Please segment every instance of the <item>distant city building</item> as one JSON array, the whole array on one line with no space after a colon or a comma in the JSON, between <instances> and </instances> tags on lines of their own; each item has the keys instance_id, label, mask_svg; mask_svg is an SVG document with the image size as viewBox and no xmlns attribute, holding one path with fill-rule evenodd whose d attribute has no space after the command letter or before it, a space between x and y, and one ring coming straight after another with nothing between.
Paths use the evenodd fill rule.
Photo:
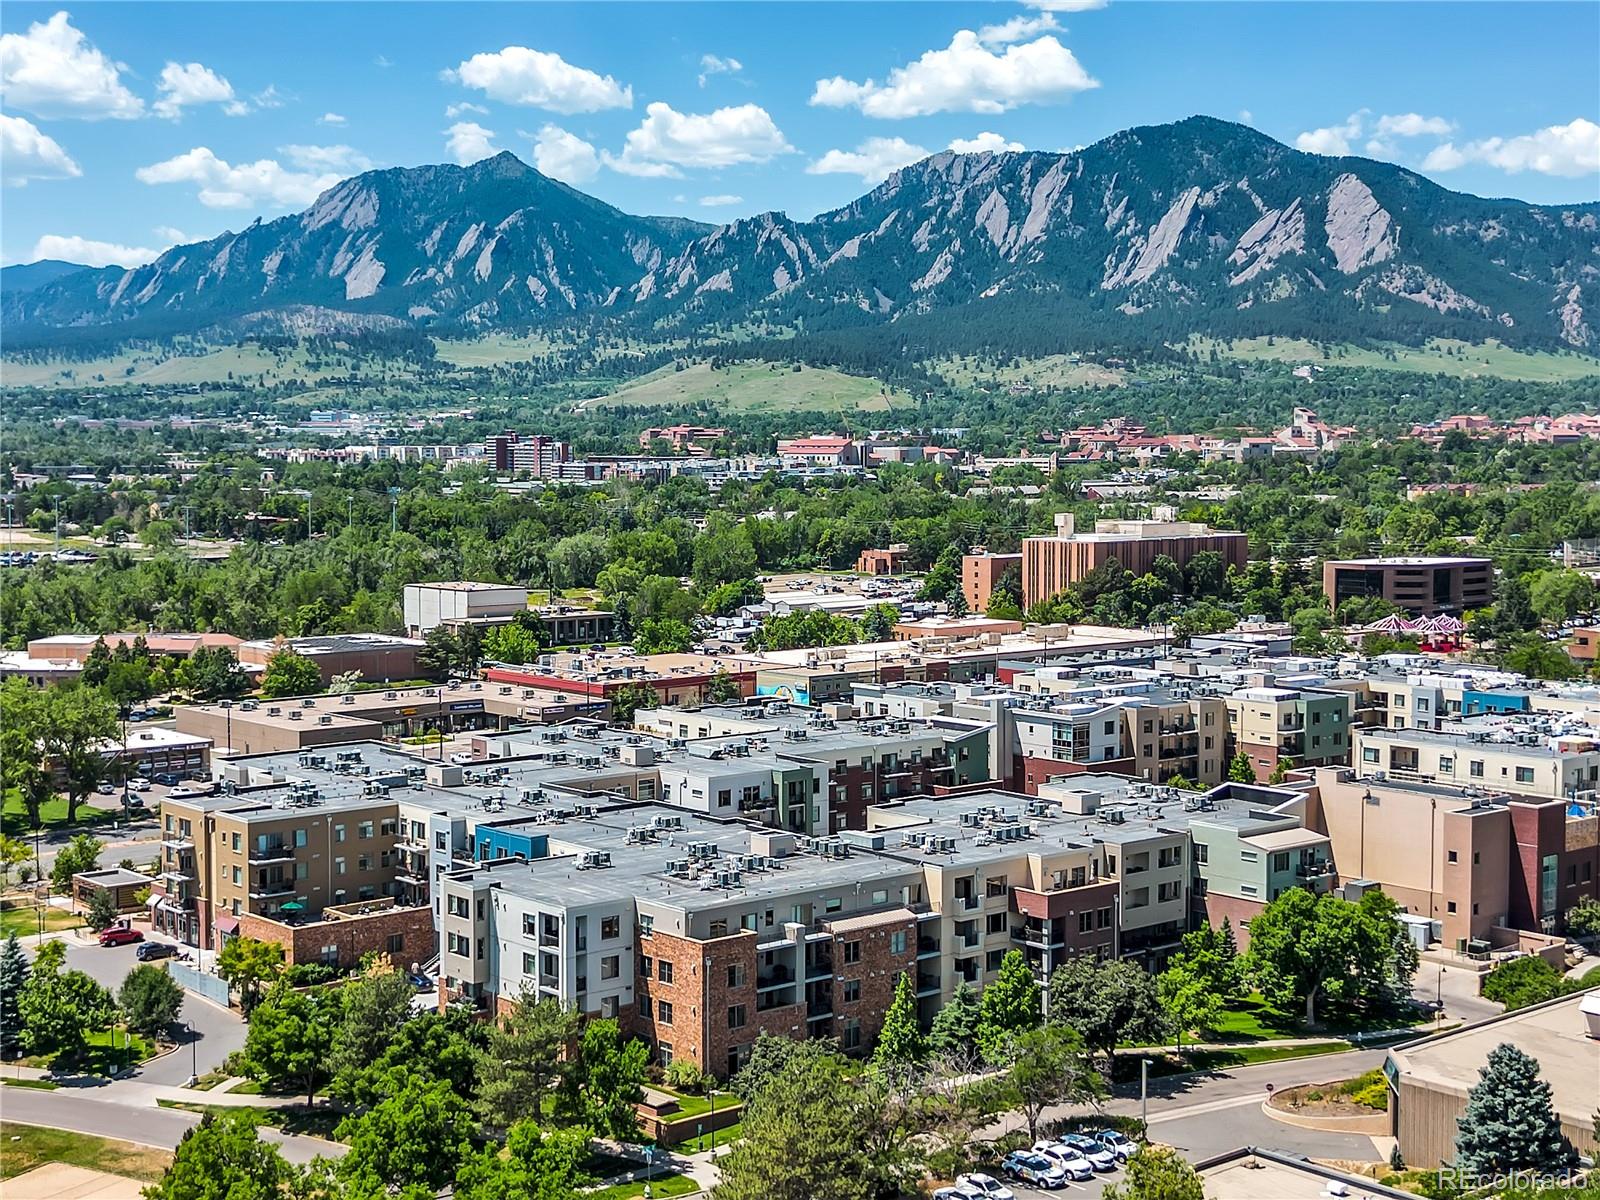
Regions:
<instances>
[{"instance_id":1,"label":"distant city building","mask_svg":"<svg viewBox=\"0 0 1600 1200\"><path fill-rule=\"evenodd\" d=\"M1335 610L1348 599L1379 596L1416 615L1453 614L1490 605L1494 597L1494 576L1492 560L1472 557L1395 557L1326 561L1323 570L1323 590Z\"/></svg>"},{"instance_id":2,"label":"distant city building","mask_svg":"<svg viewBox=\"0 0 1600 1200\"><path fill-rule=\"evenodd\" d=\"M862 445L849 437L832 435L814 435L800 438L779 440L776 447L779 458L787 462L820 467L835 467L863 464Z\"/></svg>"},{"instance_id":3,"label":"distant city building","mask_svg":"<svg viewBox=\"0 0 1600 1200\"><path fill-rule=\"evenodd\" d=\"M648 451L656 441L666 441L675 452L706 453L719 441L727 436L728 429L720 427L703 427L685 424L664 427L650 427L640 433L638 441L640 448Z\"/></svg>"},{"instance_id":4,"label":"distant city building","mask_svg":"<svg viewBox=\"0 0 1600 1200\"><path fill-rule=\"evenodd\" d=\"M542 435L524 435L510 429L499 434L491 435L485 440L484 453L485 464L497 473L520 473L541 479L558 477L563 464L571 461L570 446L563 441Z\"/></svg>"},{"instance_id":5,"label":"distant city building","mask_svg":"<svg viewBox=\"0 0 1600 1200\"><path fill-rule=\"evenodd\" d=\"M318 667L324 685L331 684L336 677L356 671L364 682L403 681L429 677L431 673L419 667L418 654L426 644L420 639L368 633L352 633L279 639L265 639L243 642L238 646L238 659L243 664L264 667L281 648L310 659Z\"/></svg>"},{"instance_id":6,"label":"distant city building","mask_svg":"<svg viewBox=\"0 0 1600 1200\"><path fill-rule=\"evenodd\" d=\"M1093 533L1077 533L1071 512L1056 515L1057 533L1054 537L1031 537L1023 540L1023 602L1025 607L1055 596L1113 558L1136 575L1148 573L1158 557L1169 557L1180 569L1198 554L1213 551L1221 556L1224 569L1234 567L1242 570L1248 563L1248 537L1242 533L1216 530L1197 522L1134 520L1099 520Z\"/></svg>"},{"instance_id":7,"label":"distant city building","mask_svg":"<svg viewBox=\"0 0 1600 1200\"><path fill-rule=\"evenodd\" d=\"M406 585L403 590L403 623L409 635L420 638L437 625L467 623L488 624L503 623L528 609L528 591L520 586L471 581L444 581Z\"/></svg>"},{"instance_id":8,"label":"distant city building","mask_svg":"<svg viewBox=\"0 0 1600 1200\"><path fill-rule=\"evenodd\" d=\"M902 574L906 571L909 559L909 545L897 543L881 549L865 549L860 553L855 568L858 573L873 576Z\"/></svg>"},{"instance_id":9,"label":"distant city building","mask_svg":"<svg viewBox=\"0 0 1600 1200\"><path fill-rule=\"evenodd\" d=\"M968 609L976 614L985 612L995 588L1008 571L1015 570L1020 581L1023 557L1021 553L990 553L980 547L962 557L961 587Z\"/></svg>"}]
</instances>

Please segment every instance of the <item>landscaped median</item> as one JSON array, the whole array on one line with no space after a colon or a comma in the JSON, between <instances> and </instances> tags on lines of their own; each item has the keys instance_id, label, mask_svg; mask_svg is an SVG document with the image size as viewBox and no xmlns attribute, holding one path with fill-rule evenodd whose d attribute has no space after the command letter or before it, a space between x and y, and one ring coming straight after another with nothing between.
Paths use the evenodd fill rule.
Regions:
<instances>
[{"instance_id":1,"label":"landscaped median","mask_svg":"<svg viewBox=\"0 0 1600 1200\"><path fill-rule=\"evenodd\" d=\"M1270 1118L1296 1127L1331 1132L1384 1136L1390 1134L1389 1098L1387 1082L1381 1069L1374 1069L1354 1078L1295 1086L1274 1093L1263 1103L1263 1110Z\"/></svg>"},{"instance_id":2,"label":"landscaped median","mask_svg":"<svg viewBox=\"0 0 1600 1200\"><path fill-rule=\"evenodd\" d=\"M154 1182L172 1162L171 1152L137 1144L59 1129L0 1121L0 1180L10 1180L46 1164L66 1164L118 1175L142 1182Z\"/></svg>"}]
</instances>

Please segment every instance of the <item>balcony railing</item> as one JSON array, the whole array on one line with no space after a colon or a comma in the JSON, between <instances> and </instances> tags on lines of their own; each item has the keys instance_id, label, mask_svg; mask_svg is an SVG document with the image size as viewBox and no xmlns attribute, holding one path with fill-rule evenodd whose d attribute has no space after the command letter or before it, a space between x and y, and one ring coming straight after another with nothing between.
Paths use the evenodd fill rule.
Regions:
<instances>
[{"instance_id":1,"label":"balcony railing","mask_svg":"<svg viewBox=\"0 0 1600 1200\"><path fill-rule=\"evenodd\" d=\"M1335 870L1334 864L1330 861L1321 860L1309 862L1300 862L1296 868L1296 874L1303 878L1315 878L1333 874Z\"/></svg>"},{"instance_id":2,"label":"balcony railing","mask_svg":"<svg viewBox=\"0 0 1600 1200\"><path fill-rule=\"evenodd\" d=\"M941 944L939 938L929 937L919 937L917 943L917 956L922 957L940 954Z\"/></svg>"},{"instance_id":3,"label":"balcony railing","mask_svg":"<svg viewBox=\"0 0 1600 1200\"><path fill-rule=\"evenodd\" d=\"M941 987L941 978L939 974L919 971L916 978L916 988L917 994L922 995L933 993L939 991Z\"/></svg>"},{"instance_id":4,"label":"balcony railing","mask_svg":"<svg viewBox=\"0 0 1600 1200\"><path fill-rule=\"evenodd\" d=\"M758 974L757 981L758 990L784 986L794 982L794 973L790 967L781 964L774 966L767 971Z\"/></svg>"},{"instance_id":5,"label":"balcony railing","mask_svg":"<svg viewBox=\"0 0 1600 1200\"><path fill-rule=\"evenodd\" d=\"M294 845L287 843L264 846L258 846L252 847L249 852L249 863L260 863L293 860L295 853Z\"/></svg>"},{"instance_id":6,"label":"balcony railing","mask_svg":"<svg viewBox=\"0 0 1600 1200\"><path fill-rule=\"evenodd\" d=\"M805 968L805 976L807 980L826 978L832 975L834 967L832 956L818 956L807 961Z\"/></svg>"}]
</instances>

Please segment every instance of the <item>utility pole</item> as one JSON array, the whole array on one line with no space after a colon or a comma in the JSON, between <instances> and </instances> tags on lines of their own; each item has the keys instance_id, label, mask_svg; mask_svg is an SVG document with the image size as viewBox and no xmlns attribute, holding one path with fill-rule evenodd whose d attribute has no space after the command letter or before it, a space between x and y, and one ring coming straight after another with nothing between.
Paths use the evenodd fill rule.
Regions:
<instances>
[{"instance_id":1,"label":"utility pole","mask_svg":"<svg viewBox=\"0 0 1600 1200\"><path fill-rule=\"evenodd\" d=\"M52 497L54 508L54 541L56 554L60 555L60 516L59 512L60 498L58 495Z\"/></svg>"},{"instance_id":2,"label":"utility pole","mask_svg":"<svg viewBox=\"0 0 1600 1200\"><path fill-rule=\"evenodd\" d=\"M185 524L184 528L185 532L184 536L186 541L192 539L192 505L185 505L184 510Z\"/></svg>"},{"instance_id":3,"label":"utility pole","mask_svg":"<svg viewBox=\"0 0 1600 1200\"><path fill-rule=\"evenodd\" d=\"M1140 1063L1140 1088L1141 1122L1147 1132L1148 1129L1148 1111L1147 1100L1148 1068L1152 1062L1149 1058L1143 1057Z\"/></svg>"},{"instance_id":4,"label":"utility pole","mask_svg":"<svg viewBox=\"0 0 1600 1200\"><path fill-rule=\"evenodd\" d=\"M391 536L397 532L397 509L399 488L395 487L391 487L389 491L391 502Z\"/></svg>"}]
</instances>

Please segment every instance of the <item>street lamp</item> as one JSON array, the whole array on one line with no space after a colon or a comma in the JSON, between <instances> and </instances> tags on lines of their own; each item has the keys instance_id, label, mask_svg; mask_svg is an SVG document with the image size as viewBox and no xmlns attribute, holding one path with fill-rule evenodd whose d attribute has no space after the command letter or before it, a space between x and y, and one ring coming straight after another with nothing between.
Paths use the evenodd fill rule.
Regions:
<instances>
[{"instance_id":1,"label":"street lamp","mask_svg":"<svg viewBox=\"0 0 1600 1200\"><path fill-rule=\"evenodd\" d=\"M1152 1060L1146 1057L1140 1060L1140 1088L1141 1122L1144 1126L1148 1138L1148 1096L1147 1092L1148 1078L1148 1070Z\"/></svg>"},{"instance_id":2,"label":"street lamp","mask_svg":"<svg viewBox=\"0 0 1600 1200\"><path fill-rule=\"evenodd\" d=\"M197 1055L198 1033L191 1021L186 1026L191 1041L191 1076L187 1086L194 1087L198 1082Z\"/></svg>"}]
</instances>

